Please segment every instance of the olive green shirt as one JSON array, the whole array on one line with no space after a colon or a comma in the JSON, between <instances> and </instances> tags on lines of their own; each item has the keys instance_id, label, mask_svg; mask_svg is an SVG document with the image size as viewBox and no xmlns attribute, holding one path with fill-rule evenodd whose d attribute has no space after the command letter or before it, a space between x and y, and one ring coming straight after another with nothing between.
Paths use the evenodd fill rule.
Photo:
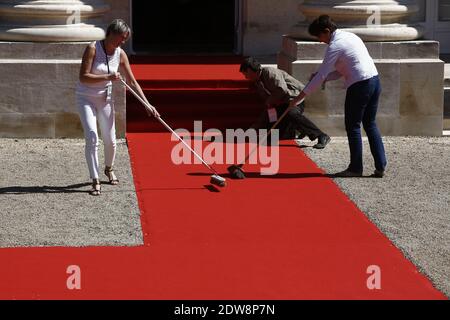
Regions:
<instances>
[{"instance_id":1,"label":"olive green shirt","mask_svg":"<svg viewBox=\"0 0 450 320\"><path fill-rule=\"evenodd\" d=\"M273 67L262 67L259 79L256 83L256 87L259 95L264 99L266 105L274 105L276 106L289 103L289 101L298 96L305 86L304 84L284 71Z\"/></svg>"}]
</instances>

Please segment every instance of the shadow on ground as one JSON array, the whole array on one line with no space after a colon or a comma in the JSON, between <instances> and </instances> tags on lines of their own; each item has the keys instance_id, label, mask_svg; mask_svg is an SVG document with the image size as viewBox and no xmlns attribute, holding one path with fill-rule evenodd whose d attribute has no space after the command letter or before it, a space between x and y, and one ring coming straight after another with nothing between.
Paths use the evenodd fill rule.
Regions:
<instances>
[{"instance_id":1,"label":"shadow on ground","mask_svg":"<svg viewBox=\"0 0 450 320\"><path fill-rule=\"evenodd\" d=\"M0 194L11 194L16 195L25 194L58 193L85 193L88 191L80 189L92 185L89 183L79 183L81 184L76 184L65 186L15 186L0 188Z\"/></svg>"}]
</instances>

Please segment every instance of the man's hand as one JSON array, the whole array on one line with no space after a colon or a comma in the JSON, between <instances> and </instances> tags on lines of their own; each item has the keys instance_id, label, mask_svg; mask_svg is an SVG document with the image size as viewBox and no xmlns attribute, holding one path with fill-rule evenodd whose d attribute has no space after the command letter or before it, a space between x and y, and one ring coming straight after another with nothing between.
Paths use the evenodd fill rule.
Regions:
<instances>
[{"instance_id":1,"label":"man's hand","mask_svg":"<svg viewBox=\"0 0 450 320\"><path fill-rule=\"evenodd\" d=\"M321 89L324 90L326 89L326 84L327 80L324 80L322 84ZM310 82L317 74L317 72L313 73L312 73L309 80Z\"/></svg>"},{"instance_id":2,"label":"man's hand","mask_svg":"<svg viewBox=\"0 0 450 320\"><path fill-rule=\"evenodd\" d=\"M306 95L302 90L299 95L297 97L290 101L289 106L289 108L293 108L297 106L300 102L301 103L306 96Z\"/></svg>"},{"instance_id":3,"label":"man's hand","mask_svg":"<svg viewBox=\"0 0 450 320\"><path fill-rule=\"evenodd\" d=\"M296 100L297 99L292 99L294 100L291 100L289 104L289 108L291 109L296 107L298 103Z\"/></svg>"}]
</instances>

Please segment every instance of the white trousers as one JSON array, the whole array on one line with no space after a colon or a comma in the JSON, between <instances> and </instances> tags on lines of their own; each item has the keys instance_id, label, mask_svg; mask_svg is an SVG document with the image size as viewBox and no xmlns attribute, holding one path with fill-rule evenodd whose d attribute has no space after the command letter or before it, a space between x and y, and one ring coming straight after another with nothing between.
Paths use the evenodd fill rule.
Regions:
<instances>
[{"instance_id":1,"label":"white trousers","mask_svg":"<svg viewBox=\"0 0 450 320\"><path fill-rule=\"evenodd\" d=\"M111 100L107 102L104 96L95 97L85 96L77 94L77 100L79 115L84 131L86 145L85 146L85 155L91 179L99 179L99 164L98 157L99 137L97 129L97 119L99 124L102 139L104 144L105 160L105 166L111 167L113 166L116 154L116 143L115 120L114 104Z\"/></svg>"}]
</instances>

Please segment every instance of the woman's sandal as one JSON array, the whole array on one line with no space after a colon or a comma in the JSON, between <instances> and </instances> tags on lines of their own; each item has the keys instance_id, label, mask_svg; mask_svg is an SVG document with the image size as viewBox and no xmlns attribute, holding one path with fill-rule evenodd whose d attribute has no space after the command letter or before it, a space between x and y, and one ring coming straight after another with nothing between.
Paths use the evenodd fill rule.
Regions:
<instances>
[{"instance_id":1,"label":"woman's sandal","mask_svg":"<svg viewBox=\"0 0 450 320\"><path fill-rule=\"evenodd\" d=\"M92 188L89 193L93 196L99 196L101 193L101 185L99 180L95 181L94 181L92 185Z\"/></svg>"},{"instance_id":2,"label":"woman's sandal","mask_svg":"<svg viewBox=\"0 0 450 320\"><path fill-rule=\"evenodd\" d=\"M113 169L108 167L106 167L104 172L105 174L108 178L111 185L116 185L120 182L119 181L116 176Z\"/></svg>"}]
</instances>

